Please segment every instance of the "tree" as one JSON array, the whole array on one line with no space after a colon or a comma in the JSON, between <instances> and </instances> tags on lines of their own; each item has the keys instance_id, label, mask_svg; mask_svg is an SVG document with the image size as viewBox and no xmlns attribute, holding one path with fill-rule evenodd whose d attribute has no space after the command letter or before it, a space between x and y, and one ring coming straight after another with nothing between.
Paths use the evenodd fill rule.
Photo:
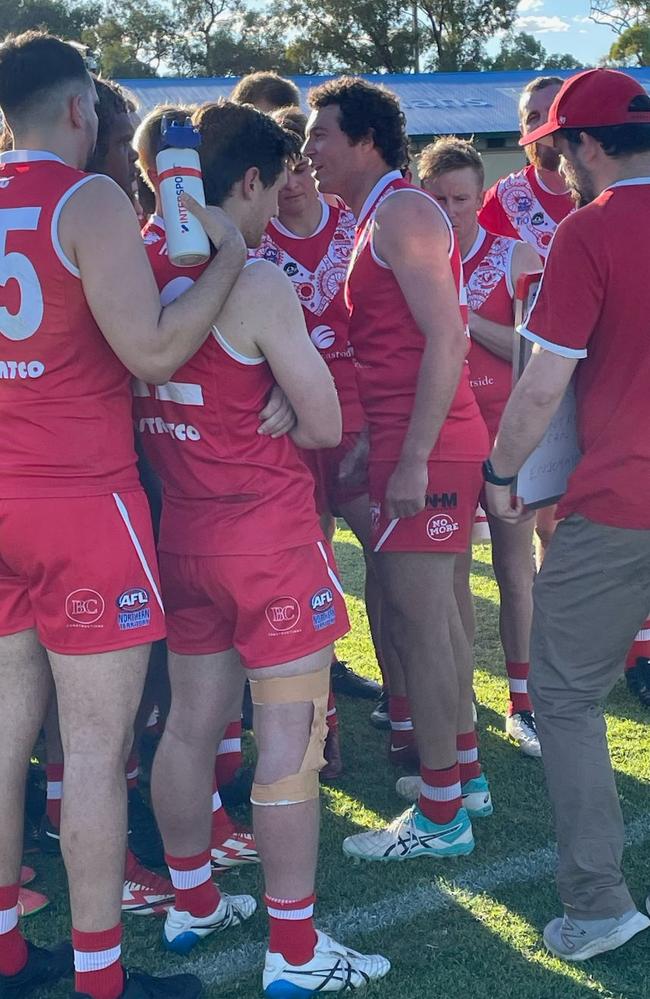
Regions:
<instances>
[{"instance_id":1,"label":"tree","mask_svg":"<svg viewBox=\"0 0 650 999\"><path fill-rule=\"evenodd\" d=\"M18 34L31 29L42 29L69 40L80 40L84 30L97 22L101 15L101 6L99 2L81 2L76 4L68 3L64 0L13 0L12 4L4 3L0 5L0 39L8 34Z\"/></svg>"},{"instance_id":2,"label":"tree","mask_svg":"<svg viewBox=\"0 0 650 999\"><path fill-rule=\"evenodd\" d=\"M518 0L419 0L417 7L423 18L422 48L430 47L431 51L427 67L440 71L456 71L480 68L483 61L483 46L497 31L510 29L515 18Z\"/></svg>"},{"instance_id":3,"label":"tree","mask_svg":"<svg viewBox=\"0 0 650 999\"><path fill-rule=\"evenodd\" d=\"M566 69L577 68L577 60L571 54L549 54L542 44L530 34L523 32L516 33L510 32L503 38L498 54L492 59L485 59L484 69L495 70L510 70L531 69L535 70L552 69Z\"/></svg>"},{"instance_id":4,"label":"tree","mask_svg":"<svg viewBox=\"0 0 650 999\"><path fill-rule=\"evenodd\" d=\"M589 17L596 22L609 25L617 34L621 34L628 29L650 19L650 0L641 0L637 3L621 2L617 0L591 0Z\"/></svg>"},{"instance_id":5,"label":"tree","mask_svg":"<svg viewBox=\"0 0 650 999\"><path fill-rule=\"evenodd\" d=\"M650 19L644 23L633 25L622 31L618 38L611 47L608 56L608 60L619 66L646 66L650 65Z\"/></svg>"},{"instance_id":6,"label":"tree","mask_svg":"<svg viewBox=\"0 0 650 999\"><path fill-rule=\"evenodd\" d=\"M155 76L158 69L171 53L175 28L170 7L156 0L111 0L104 4L103 15L92 28L85 30L82 35L82 41L98 53L102 74L108 77L138 77Z\"/></svg>"}]
</instances>

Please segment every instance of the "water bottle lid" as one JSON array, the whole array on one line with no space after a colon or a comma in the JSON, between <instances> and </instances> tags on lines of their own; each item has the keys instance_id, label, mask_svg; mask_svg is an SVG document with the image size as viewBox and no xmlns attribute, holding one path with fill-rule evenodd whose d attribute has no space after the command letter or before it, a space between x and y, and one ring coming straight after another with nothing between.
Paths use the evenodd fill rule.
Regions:
<instances>
[{"instance_id":1,"label":"water bottle lid","mask_svg":"<svg viewBox=\"0 0 650 999\"><path fill-rule=\"evenodd\" d=\"M201 136L197 129L192 125L189 116L184 123L176 121L168 122L167 118L163 117L161 124L161 134L164 144L163 148L182 148L197 149L201 143Z\"/></svg>"}]
</instances>

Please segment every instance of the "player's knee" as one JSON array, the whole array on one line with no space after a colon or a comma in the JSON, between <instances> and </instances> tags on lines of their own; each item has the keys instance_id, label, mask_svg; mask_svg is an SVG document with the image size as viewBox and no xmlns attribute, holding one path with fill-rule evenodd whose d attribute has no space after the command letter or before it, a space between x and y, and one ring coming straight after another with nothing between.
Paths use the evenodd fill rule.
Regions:
<instances>
[{"instance_id":1,"label":"player's knee","mask_svg":"<svg viewBox=\"0 0 650 999\"><path fill-rule=\"evenodd\" d=\"M287 805L317 799L319 792L319 771L324 764L323 747L326 734L326 714L329 689L329 667L300 676L256 680L251 680L251 694L254 704L262 709L267 705L311 705L311 711L304 713L304 724L292 725L292 745L288 747L285 739L277 742L267 739L262 743L251 798L252 803L259 806Z\"/></svg>"}]
</instances>

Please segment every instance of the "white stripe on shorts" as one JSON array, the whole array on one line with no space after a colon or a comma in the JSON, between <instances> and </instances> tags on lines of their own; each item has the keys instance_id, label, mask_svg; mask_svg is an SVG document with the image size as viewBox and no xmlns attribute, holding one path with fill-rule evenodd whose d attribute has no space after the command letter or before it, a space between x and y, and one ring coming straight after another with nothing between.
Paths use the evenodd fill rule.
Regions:
<instances>
[{"instance_id":1,"label":"white stripe on shorts","mask_svg":"<svg viewBox=\"0 0 650 999\"><path fill-rule=\"evenodd\" d=\"M95 952L87 952L74 950L74 967L77 972L90 972L99 971L109 967L119 961L121 956L121 946L119 945L111 949Z\"/></svg>"},{"instance_id":2,"label":"white stripe on shorts","mask_svg":"<svg viewBox=\"0 0 650 999\"><path fill-rule=\"evenodd\" d=\"M467 750L458 750L457 755L459 764L467 764L475 762L478 760L478 748Z\"/></svg>"},{"instance_id":3,"label":"white stripe on shorts","mask_svg":"<svg viewBox=\"0 0 650 999\"><path fill-rule=\"evenodd\" d=\"M62 799L63 785L63 781L48 781L46 787L46 795L48 800L58 800Z\"/></svg>"},{"instance_id":4,"label":"white stripe on shorts","mask_svg":"<svg viewBox=\"0 0 650 999\"><path fill-rule=\"evenodd\" d=\"M327 567L328 574L333 584L341 596L344 597L344 591L342 585L332 568L330 567L327 554L322 542L318 541L317 544L323 558Z\"/></svg>"},{"instance_id":5,"label":"white stripe on shorts","mask_svg":"<svg viewBox=\"0 0 650 999\"><path fill-rule=\"evenodd\" d=\"M18 906L13 906L12 908L4 910L0 910L0 935L8 933L18 925Z\"/></svg>"},{"instance_id":6,"label":"white stripe on shorts","mask_svg":"<svg viewBox=\"0 0 650 999\"><path fill-rule=\"evenodd\" d=\"M186 871L179 871L169 867L170 876L173 886L177 890L186 890L195 888L209 881L211 877L211 863L209 861L197 869Z\"/></svg>"},{"instance_id":7,"label":"white stripe on shorts","mask_svg":"<svg viewBox=\"0 0 650 999\"><path fill-rule=\"evenodd\" d=\"M217 750L217 755L231 754L241 751L241 738L224 739L220 743Z\"/></svg>"},{"instance_id":8,"label":"white stripe on shorts","mask_svg":"<svg viewBox=\"0 0 650 999\"><path fill-rule=\"evenodd\" d=\"M452 801L457 798L461 798L461 786L460 782L444 787L433 787L429 785L422 779L420 793L426 798L433 801Z\"/></svg>"},{"instance_id":9,"label":"white stripe on shorts","mask_svg":"<svg viewBox=\"0 0 650 999\"><path fill-rule=\"evenodd\" d=\"M222 808L222 803L219 792L218 790L214 790L212 797L212 812L214 813Z\"/></svg>"},{"instance_id":10,"label":"white stripe on shorts","mask_svg":"<svg viewBox=\"0 0 650 999\"><path fill-rule=\"evenodd\" d=\"M137 535L133 527L125 504L117 493L112 493L113 497L121 517L125 525L135 549L144 572L154 593L156 599L161 611L164 611L162 600L156 583Z\"/></svg>"},{"instance_id":11,"label":"white stripe on shorts","mask_svg":"<svg viewBox=\"0 0 650 999\"><path fill-rule=\"evenodd\" d=\"M414 728L413 724L411 720L401 721L392 721L391 719L390 724L391 730L396 731L412 731Z\"/></svg>"},{"instance_id":12,"label":"white stripe on shorts","mask_svg":"<svg viewBox=\"0 0 650 999\"><path fill-rule=\"evenodd\" d=\"M381 536L374 549L375 552L378 552L395 528L399 521L399 517L391 520Z\"/></svg>"}]
</instances>

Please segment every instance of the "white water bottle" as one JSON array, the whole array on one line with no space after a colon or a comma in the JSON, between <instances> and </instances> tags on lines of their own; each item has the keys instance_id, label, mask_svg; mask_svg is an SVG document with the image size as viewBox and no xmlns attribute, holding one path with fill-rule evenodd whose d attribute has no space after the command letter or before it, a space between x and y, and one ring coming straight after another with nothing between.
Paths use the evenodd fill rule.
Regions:
<instances>
[{"instance_id":1,"label":"white water bottle","mask_svg":"<svg viewBox=\"0 0 650 999\"><path fill-rule=\"evenodd\" d=\"M180 199L183 193L188 193L202 205L206 205L199 156L197 151L201 141L199 132L191 124L189 116L184 124L179 122L169 122L164 116L161 122L161 132L164 144L156 159L160 196L165 225L168 257L176 267L197 266L206 262L210 256L210 242L199 220L184 207Z\"/></svg>"}]
</instances>

